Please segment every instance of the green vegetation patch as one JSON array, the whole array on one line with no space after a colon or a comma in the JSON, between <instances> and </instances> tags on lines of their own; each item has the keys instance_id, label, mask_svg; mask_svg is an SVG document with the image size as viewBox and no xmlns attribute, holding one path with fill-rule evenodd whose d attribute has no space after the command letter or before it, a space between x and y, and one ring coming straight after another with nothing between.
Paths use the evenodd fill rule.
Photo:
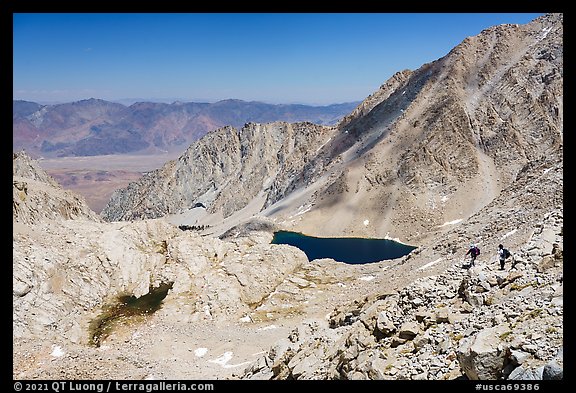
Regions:
<instances>
[{"instance_id":1,"label":"green vegetation patch","mask_svg":"<svg viewBox=\"0 0 576 393\"><path fill-rule=\"evenodd\" d=\"M90 322L89 328L90 336L89 344L99 347L103 340L111 334L114 328L122 324L143 322L147 316L160 309L163 299L167 296L168 292L172 287L173 283L162 283L156 288L150 287L149 293L138 298L134 296L119 296L116 302L104 306L100 315Z\"/></svg>"}]
</instances>

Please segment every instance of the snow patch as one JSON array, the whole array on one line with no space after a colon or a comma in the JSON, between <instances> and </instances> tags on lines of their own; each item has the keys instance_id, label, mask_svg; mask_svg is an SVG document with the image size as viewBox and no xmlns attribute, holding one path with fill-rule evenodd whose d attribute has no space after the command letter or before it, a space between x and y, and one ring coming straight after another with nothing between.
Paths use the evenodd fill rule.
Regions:
<instances>
[{"instance_id":1,"label":"snow patch","mask_svg":"<svg viewBox=\"0 0 576 393\"><path fill-rule=\"evenodd\" d=\"M370 281L376 278L375 276L371 275L369 276L363 276L358 278L359 280L366 281Z\"/></svg>"},{"instance_id":2,"label":"snow patch","mask_svg":"<svg viewBox=\"0 0 576 393\"><path fill-rule=\"evenodd\" d=\"M443 258L439 258L434 261L428 263L420 267L418 270L423 270L441 261L442 259Z\"/></svg>"},{"instance_id":3,"label":"snow patch","mask_svg":"<svg viewBox=\"0 0 576 393\"><path fill-rule=\"evenodd\" d=\"M518 230L516 229L513 230L503 235L500 239L503 240L512 235Z\"/></svg>"},{"instance_id":4,"label":"snow patch","mask_svg":"<svg viewBox=\"0 0 576 393\"><path fill-rule=\"evenodd\" d=\"M65 353L65 352L61 347L57 345L53 345L52 348L51 356L56 357L60 357L64 355Z\"/></svg>"},{"instance_id":5,"label":"snow patch","mask_svg":"<svg viewBox=\"0 0 576 393\"><path fill-rule=\"evenodd\" d=\"M304 210L297 213L293 216L291 217L295 217L303 214L311 210L312 207L311 206L309 207Z\"/></svg>"},{"instance_id":6,"label":"snow patch","mask_svg":"<svg viewBox=\"0 0 576 393\"><path fill-rule=\"evenodd\" d=\"M317 154L332 138L331 137L327 139L326 142L321 145L316 151Z\"/></svg>"},{"instance_id":7,"label":"snow patch","mask_svg":"<svg viewBox=\"0 0 576 393\"><path fill-rule=\"evenodd\" d=\"M205 305L203 308L203 310L206 316L211 317L210 307L209 305Z\"/></svg>"},{"instance_id":8,"label":"snow patch","mask_svg":"<svg viewBox=\"0 0 576 393\"><path fill-rule=\"evenodd\" d=\"M369 220L367 219L363 221L364 226L368 226L369 224Z\"/></svg>"},{"instance_id":9,"label":"snow patch","mask_svg":"<svg viewBox=\"0 0 576 393\"><path fill-rule=\"evenodd\" d=\"M384 239L389 240L391 240L401 243L399 239L400 238L394 238L389 236L389 233L387 233L384 238Z\"/></svg>"},{"instance_id":10,"label":"snow patch","mask_svg":"<svg viewBox=\"0 0 576 393\"><path fill-rule=\"evenodd\" d=\"M455 220L451 220L453 221L445 222L444 224L437 226L439 227L443 227L449 225L453 225L458 223L462 221L462 219L457 219Z\"/></svg>"},{"instance_id":11,"label":"snow patch","mask_svg":"<svg viewBox=\"0 0 576 393\"><path fill-rule=\"evenodd\" d=\"M227 352L226 352L221 356L215 359L209 360L209 362L217 364L224 368L232 368L242 366L251 363L249 361L237 364L231 364L233 365L226 364L232 359L233 355L233 352L229 351Z\"/></svg>"},{"instance_id":12,"label":"snow patch","mask_svg":"<svg viewBox=\"0 0 576 393\"><path fill-rule=\"evenodd\" d=\"M209 362L221 365L221 366L225 366L232 358L233 356L233 352L229 351L227 352L226 352L221 356L215 359L209 360Z\"/></svg>"},{"instance_id":13,"label":"snow patch","mask_svg":"<svg viewBox=\"0 0 576 393\"><path fill-rule=\"evenodd\" d=\"M347 286L343 283L339 282L336 284L341 287L345 287Z\"/></svg>"},{"instance_id":14,"label":"snow patch","mask_svg":"<svg viewBox=\"0 0 576 393\"><path fill-rule=\"evenodd\" d=\"M545 38L552 29L551 25L550 27L542 29L542 32L538 38L541 40Z\"/></svg>"},{"instance_id":15,"label":"snow patch","mask_svg":"<svg viewBox=\"0 0 576 393\"><path fill-rule=\"evenodd\" d=\"M240 322L248 323L253 321L252 320L250 316L248 315L245 316L239 319Z\"/></svg>"},{"instance_id":16,"label":"snow patch","mask_svg":"<svg viewBox=\"0 0 576 393\"><path fill-rule=\"evenodd\" d=\"M289 216L288 219L293 219L293 218L303 214L306 213L312 209L312 205L307 206L305 209L305 205L302 205L298 207L297 212L293 215ZM304 210L301 209L303 209L304 207Z\"/></svg>"},{"instance_id":17,"label":"snow patch","mask_svg":"<svg viewBox=\"0 0 576 393\"><path fill-rule=\"evenodd\" d=\"M277 329L277 326L275 325L268 325L270 326L266 326L258 329L259 331L263 331L268 330Z\"/></svg>"},{"instance_id":18,"label":"snow patch","mask_svg":"<svg viewBox=\"0 0 576 393\"><path fill-rule=\"evenodd\" d=\"M398 238L396 236L396 238L389 236L389 233L387 233L384 237L385 240L391 240L404 245L410 245L408 244L403 242ZM419 234L417 231L416 236L420 235Z\"/></svg>"},{"instance_id":19,"label":"snow patch","mask_svg":"<svg viewBox=\"0 0 576 393\"><path fill-rule=\"evenodd\" d=\"M448 201L449 197L447 196L443 196L441 199L442 202L444 202Z\"/></svg>"},{"instance_id":20,"label":"snow patch","mask_svg":"<svg viewBox=\"0 0 576 393\"><path fill-rule=\"evenodd\" d=\"M202 348L197 348L194 352L195 356L199 357L203 357L208 351L208 349L206 348L200 347Z\"/></svg>"}]
</instances>

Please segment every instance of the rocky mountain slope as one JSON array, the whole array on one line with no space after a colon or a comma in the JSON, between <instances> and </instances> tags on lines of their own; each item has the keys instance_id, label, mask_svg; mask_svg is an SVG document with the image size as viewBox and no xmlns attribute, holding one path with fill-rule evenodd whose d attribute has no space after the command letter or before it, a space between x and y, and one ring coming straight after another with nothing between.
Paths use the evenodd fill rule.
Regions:
<instances>
[{"instance_id":1,"label":"rocky mountain slope","mask_svg":"<svg viewBox=\"0 0 576 393\"><path fill-rule=\"evenodd\" d=\"M249 123L239 130L232 127L224 127L208 134L199 141L191 145L177 161L170 161L161 169L150 172L137 182L132 183L125 189L114 193L110 201L101 213L107 220L128 220L142 218L157 218L168 214L181 213L200 203L207 207L208 213L219 214L225 218L244 208L250 203L257 203L259 208L264 205L270 189L277 187L277 178L298 180L293 177L306 173L305 169L316 153L315 146L320 146L328 141L335 132L335 128L307 123L294 123L277 122L266 124ZM284 187L294 187L289 181Z\"/></svg>"},{"instance_id":2,"label":"rocky mountain slope","mask_svg":"<svg viewBox=\"0 0 576 393\"><path fill-rule=\"evenodd\" d=\"M451 230L400 260L396 266L389 267L373 277L377 287L367 296L354 299L332 311L326 323L313 327L302 325L290 335L281 340L245 371L241 378L268 379L455 379L463 375L472 380L519 379L563 379L563 217L562 196L563 170L562 161L544 159L526 167L517 183L474 216L466 225ZM468 268L463 258L465 246L472 239L480 239L481 254L474 267ZM503 243L512 250L513 258L500 271L496 252L498 243Z\"/></svg>"},{"instance_id":3,"label":"rocky mountain slope","mask_svg":"<svg viewBox=\"0 0 576 393\"><path fill-rule=\"evenodd\" d=\"M208 132L225 125L240 126L250 121L267 122L280 120L287 121L312 121L319 124L334 124L343 116L353 109L356 103L335 104L326 106L291 105L277 105L237 100L227 100L211 103L177 102L171 104L144 102L135 103L129 106L97 99L89 99L76 102L52 105L45 105L24 101L13 101L13 151L25 149L30 154L47 157L87 156L141 152L183 151L188 145Z\"/></svg>"},{"instance_id":4,"label":"rocky mountain slope","mask_svg":"<svg viewBox=\"0 0 576 393\"><path fill-rule=\"evenodd\" d=\"M88 207L82 197L72 192L62 189L59 184L44 171L25 152L13 153L13 216L16 223L34 224L47 219L70 219L81 218L100 221L100 217Z\"/></svg>"},{"instance_id":5,"label":"rocky mountain slope","mask_svg":"<svg viewBox=\"0 0 576 393\"><path fill-rule=\"evenodd\" d=\"M325 259L309 262L301 251L290 246L269 244L272 234L251 230L221 239L181 230L161 219L107 223L81 217L73 219L42 218L33 224L13 221L13 333L14 379L87 379L210 379L215 378L274 379L555 379L563 377L563 161L557 158L543 158L524 167L516 183L465 224L451 229L403 258L362 265L349 265ZM158 312L138 318L120 318L100 336L99 346L90 345L95 323L123 295L143 296L163 283L172 285ZM470 239L478 239L482 253L473 269L463 267L463 254ZM494 256L499 242L505 243L515 256L501 272Z\"/></svg>"},{"instance_id":6,"label":"rocky mountain slope","mask_svg":"<svg viewBox=\"0 0 576 393\"><path fill-rule=\"evenodd\" d=\"M14 159L14 180L42 190L32 204L16 187L13 196L13 377L17 379L464 379L476 380L563 379L563 232L562 15L548 15L523 26L497 26L468 39L443 58L416 70L396 74L336 127L299 123L248 124L240 130L225 126L191 145L184 155L116 194L107 209L106 222L83 210L73 194L63 193L32 161ZM396 235L419 246L405 257L361 265L350 265L327 259L308 261L303 252L291 246L269 244L275 229L298 229L317 234ZM169 285L158 310L131 315L120 313L122 299L139 299ZM482 249L474 267L467 267L463 256L472 241ZM497 247L501 242L514 254L503 270L498 270ZM212 225L201 231L179 230L176 223Z\"/></svg>"},{"instance_id":7,"label":"rocky mountain slope","mask_svg":"<svg viewBox=\"0 0 576 393\"><path fill-rule=\"evenodd\" d=\"M13 229L13 316L14 378L116 378L129 379L154 376L172 379L189 378L223 378L254 360L254 353L264 351L303 318L325 313L327 304L336 305L348 296L339 292L338 280L345 277L355 280L379 268L372 266L359 266L350 270L336 262L310 263L303 252L290 246L270 244L271 233L253 232L248 236L226 241L181 230L161 219L130 222L105 223L92 216L57 216L63 209L45 202L62 193L45 174L29 171L23 182L42 177L47 183L41 182L48 190L39 202L45 214L34 221L20 219L32 215L37 208L26 203L14 210ZM142 297L160 286L170 284L170 289L158 312L138 318L119 318L100 328L94 322L118 305L123 296ZM189 345L201 345L222 356L221 340L235 352L238 366L208 361L200 367L198 357ZM297 293L303 282L310 291L322 288L331 290L315 299ZM161 344L163 340L172 343L180 342L180 347L185 350L177 368L173 364L174 346ZM68 206L77 202L76 196L64 193ZM92 345L95 335L99 337L98 346Z\"/></svg>"},{"instance_id":8,"label":"rocky mountain slope","mask_svg":"<svg viewBox=\"0 0 576 393\"><path fill-rule=\"evenodd\" d=\"M525 25L502 25L487 29L477 36L468 38L444 57L412 72L404 71L395 75L334 129L302 124L282 145L306 143L306 155L279 153L279 142L267 142L277 137L277 126L252 124L240 130L222 129L196 142L178 161L167 163L165 167L114 195L102 214L105 219L112 220L159 217L166 214L185 213L197 202L203 203L210 214L197 223L216 224L242 210L247 218L257 214L270 218L282 226L317 235L393 236L417 244L447 228L445 224L465 220L488 204L513 182L523 166L544 156L560 154L562 144L563 98L563 15L547 15ZM241 180L233 186L222 185L228 173ZM245 131L261 130L248 144ZM224 173L223 162L236 163L242 163ZM264 171L254 184L252 173ZM247 205L257 194L259 202Z\"/></svg>"}]
</instances>

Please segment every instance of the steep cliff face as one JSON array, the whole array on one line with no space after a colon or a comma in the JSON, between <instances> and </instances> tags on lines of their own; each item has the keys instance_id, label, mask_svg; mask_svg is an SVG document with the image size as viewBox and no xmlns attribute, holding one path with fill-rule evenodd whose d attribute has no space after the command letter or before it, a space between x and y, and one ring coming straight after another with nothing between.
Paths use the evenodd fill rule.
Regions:
<instances>
[{"instance_id":1,"label":"steep cliff face","mask_svg":"<svg viewBox=\"0 0 576 393\"><path fill-rule=\"evenodd\" d=\"M263 124L248 123L240 130L230 127L225 127L208 134L200 140L190 146L186 152L176 161L171 161L159 170L151 172L125 189L114 193L109 203L101 213L104 218L111 221L159 217L168 214L178 213L194 207L198 203L202 203L210 213L220 213L225 218L244 207L254 199L258 199L257 203L262 207L271 188L278 187L278 182L293 182L296 176L304 176L304 167L322 144L326 142L335 131L334 128L305 123L291 124L282 122Z\"/></svg>"},{"instance_id":2,"label":"steep cliff face","mask_svg":"<svg viewBox=\"0 0 576 393\"><path fill-rule=\"evenodd\" d=\"M102 214L108 220L156 217L190 208L196 202L208 203L209 213L218 213L220 221L258 198L256 211L292 229L323 235L383 236L389 233L406 241L421 242L447 223L466 219L488 204L515 179L519 170L528 162L543 156L559 154L563 138L563 16L555 14L542 17L526 25L502 25L487 29L477 36L468 38L444 57L413 71L403 71L396 74L333 129L315 126L307 123L259 125L252 124L237 132L229 128L222 129L196 143L178 160L115 195Z\"/></svg>"},{"instance_id":3,"label":"steep cliff face","mask_svg":"<svg viewBox=\"0 0 576 393\"><path fill-rule=\"evenodd\" d=\"M368 114L376 106L388 98L397 90L405 85L413 72L410 70L404 70L396 73L375 92L365 99L348 115L342 118L338 125L342 128L348 126L355 120Z\"/></svg>"}]
</instances>

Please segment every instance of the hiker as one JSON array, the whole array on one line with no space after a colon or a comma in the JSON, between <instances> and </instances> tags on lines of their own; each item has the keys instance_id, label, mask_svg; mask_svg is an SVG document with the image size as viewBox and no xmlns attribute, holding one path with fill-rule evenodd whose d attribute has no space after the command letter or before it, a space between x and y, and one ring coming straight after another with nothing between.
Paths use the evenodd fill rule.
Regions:
<instances>
[{"instance_id":1,"label":"hiker","mask_svg":"<svg viewBox=\"0 0 576 393\"><path fill-rule=\"evenodd\" d=\"M470 255L470 266L475 266L475 261L476 257L480 254L480 250L479 249L476 245L472 244L471 244L469 249L465 255Z\"/></svg>"},{"instance_id":2,"label":"hiker","mask_svg":"<svg viewBox=\"0 0 576 393\"><path fill-rule=\"evenodd\" d=\"M510 257L511 255L509 251L501 244L499 244L498 247L498 251L500 266L500 270L504 270L505 263L506 259Z\"/></svg>"}]
</instances>

